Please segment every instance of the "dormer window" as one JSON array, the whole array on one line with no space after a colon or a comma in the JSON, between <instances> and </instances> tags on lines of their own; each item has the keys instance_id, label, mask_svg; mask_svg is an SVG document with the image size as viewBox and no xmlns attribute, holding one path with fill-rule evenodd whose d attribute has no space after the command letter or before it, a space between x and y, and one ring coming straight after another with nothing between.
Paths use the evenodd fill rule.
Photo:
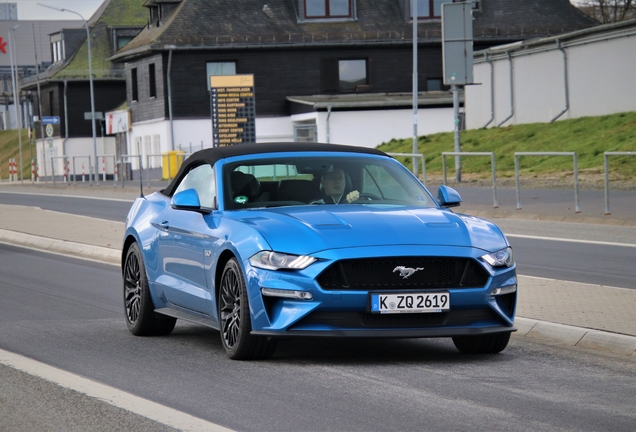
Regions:
<instances>
[{"instance_id":1,"label":"dormer window","mask_svg":"<svg viewBox=\"0 0 636 432\"><path fill-rule=\"evenodd\" d=\"M417 12L419 18L441 18L441 7L442 3L448 3L448 0L417 0ZM413 13L411 8L410 18L413 18Z\"/></svg>"},{"instance_id":2,"label":"dormer window","mask_svg":"<svg viewBox=\"0 0 636 432\"><path fill-rule=\"evenodd\" d=\"M353 0L304 0L304 15L305 19L336 18L349 18L353 16L353 9L352 4Z\"/></svg>"},{"instance_id":3,"label":"dormer window","mask_svg":"<svg viewBox=\"0 0 636 432\"><path fill-rule=\"evenodd\" d=\"M111 33L113 52L114 53L118 51L128 43L135 38L142 29L141 27L134 27L113 27L108 29Z\"/></svg>"},{"instance_id":4,"label":"dormer window","mask_svg":"<svg viewBox=\"0 0 636 432\"><path fill-rule=\"evenodd\" d=\"M59 33L52 36L51 39L52 61L54 64L63 62L65 58L65 46L63 37L61 33Z\"/></svg>"}]
</instances>

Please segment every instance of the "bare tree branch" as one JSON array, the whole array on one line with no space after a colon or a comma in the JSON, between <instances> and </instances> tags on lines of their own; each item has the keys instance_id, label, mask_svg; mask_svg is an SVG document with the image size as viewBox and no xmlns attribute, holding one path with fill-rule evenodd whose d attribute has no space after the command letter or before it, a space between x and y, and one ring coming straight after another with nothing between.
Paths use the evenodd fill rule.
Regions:
<instances>
[{"instance_id":1,"label":"bare tree branch","mask_svg":"<svg viewBox=\"0 0 636 432\"><path fill-rule=\"evenodd\" d=\"M578 2L578 7L585 13L603 23L612 23L636 18L636 0L587 0L589 1Z\"/></svg>"}]
</instances>

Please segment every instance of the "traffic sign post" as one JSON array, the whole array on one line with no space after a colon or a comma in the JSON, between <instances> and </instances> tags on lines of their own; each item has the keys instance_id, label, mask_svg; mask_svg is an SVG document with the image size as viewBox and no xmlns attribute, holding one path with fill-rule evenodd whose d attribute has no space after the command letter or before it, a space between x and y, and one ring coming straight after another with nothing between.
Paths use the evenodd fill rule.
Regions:
<instances>
[{"instance_id":1,"label":"traffic sign post","mask_svg":"<svg viewBox=\"0 0 636 432\"><path fill-rule=\"evenodd\" d=\"M58 116L43 116L42 119L42 124L60 124L60 117Z\"/></svg>"},{"instance_id":2,"label":"traffic sign post","mask_svg":"<svg viewBox=\"0 0 636 432\"><path fill-rule=\"evenodd\" d=\"M454 131L455 153L461 153L459 103L459 85L473 84L473 36L472 13L472 1L454 3L443 3L441 7L442 11L442 32L443 64L444 84L450 85L453 95L454 117ZM455 155L456 181L461 183L461 162L460 155Z\"/></svg>"}]
</instances>

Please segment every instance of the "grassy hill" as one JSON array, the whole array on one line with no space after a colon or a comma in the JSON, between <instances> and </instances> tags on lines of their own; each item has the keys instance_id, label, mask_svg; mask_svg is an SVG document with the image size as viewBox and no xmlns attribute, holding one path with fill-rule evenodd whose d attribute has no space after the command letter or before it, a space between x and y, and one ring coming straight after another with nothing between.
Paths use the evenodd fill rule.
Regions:
<instances>
[{"instance_id":1,"label":"grassy hill","mask_svg":"<svg viewBox=\"0 0 636 432\"><path fill-rule=\"evenodd\" d=\"M462 152L495 152L498 184L508 179L514 181L514 152L576 152L578 157L579 179L586 186L602 186L604 169L604 151L636 151L636 111L597 117L586 117L549 123L538 123L496 128L461 131ZM565 179L571 181L573 174L573 161L571 157L537 156L524 156L519 158L521 178ZM442 174L442 161L441 152L454 152L454 134L450 132L418 137L418 150L426 156L427 176L438 177ZM611 156L609 160L611 180L630 183L636 180L636 156ZM462 157L462 180L475 181L491 178L490 157ZM412 139L395 139L377 146L380 150L393 153L413 153ZM447 157L448 180L454 179L454 157ZM410 168L412 164L411 158L397 158Z\"/></svg>"},{"instance_id":2,"label":"grassy hill","mask_svg":"<svg viewBox=\"0 0 636 432\"><path fill-rule=\"evenodd\" d=\"M6 180L9 176L9 166L8 162L9 158L14 158L19 165L18 130L8 130L6 131L0 131L0 180ZM28 137L28 133L26 129L22 129L22 145L23 173L24 179L30 180L31 170L31 157L36 158L35 146L31 150L31 145ZM18 180L20 177L18 174Z\"/></svg>"}]
</instances>

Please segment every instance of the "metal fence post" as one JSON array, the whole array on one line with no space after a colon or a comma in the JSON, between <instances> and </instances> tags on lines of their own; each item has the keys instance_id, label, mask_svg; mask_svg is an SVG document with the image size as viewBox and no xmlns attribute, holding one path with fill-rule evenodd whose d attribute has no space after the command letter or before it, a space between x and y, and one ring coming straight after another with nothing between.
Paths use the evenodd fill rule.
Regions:
<instances>
[{"instance_id":1,"label":"metal fence post","mask_svg":"<svg viewBox=\"0 0 636 432\"><path fill-rule=\"evenodd\" d=\"M519 165L518 154L515 153L514 156L515 171L516 191L516 199L517 203L516 205L516 209L519 210L523 207L521 207L520 198L520 188L519 169Z\"/></svg>"},{"instance_id":2,"label":"metal fence post","mask_svg":"<svg viewBox=\"0 0 636 432\"><path fill-rule=\"evenodd\" d=\"M623 152L604 152L604 173L605 205L605 214L610 216L609 197L609 164L608 160L610 155L615 156L636 156L636 152L629 151Z\"/></svg>"},{"instance_id":3,"label":"metal fence post","mask_svg":"<svg viewBox=\"0 0 636 432\"><path fill-rule=\"evenodd\" d=\"M491 160L492 171L493 193L493 204L494 208L498 208L497 192L496 183L496 172L495 157L493 152L442 152L442 158L444 177L444 184L446 184L446 156L453 156L457 157L466 156L489 156Z\"/></svg>"},{"instance_id":4,"label":"metal fence post","mask_svg":"<svg viewBox=\"0 0 636 432\"><path fill-rule=\"evenodd\" d=\"M515 152L515 170L517 190L517 209L521 209L520 198L519 166L518 161L518 156L566 156L573 157L574 175L575 206L575 212L580 213L578 186L578 160L576 152Z\"/></svg>"}]
</instances>

